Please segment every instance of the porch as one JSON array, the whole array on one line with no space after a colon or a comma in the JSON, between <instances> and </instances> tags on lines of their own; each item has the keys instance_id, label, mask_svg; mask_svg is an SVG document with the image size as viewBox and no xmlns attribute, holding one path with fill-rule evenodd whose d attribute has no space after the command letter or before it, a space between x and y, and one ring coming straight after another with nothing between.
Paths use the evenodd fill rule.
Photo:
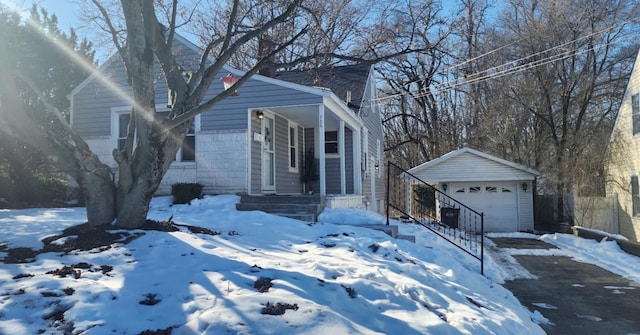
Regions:
<instances>
[{"instance_id":1,"label":"porch","mask_svg":"<svg viewBox=\"0 0 640 335\"><path fill-rule=\"evenodd\" d=\"M248 110L249 128L249 162L248 185L249 195L292 195L313 194L323 197L329 195L362 195L362 187L361 154L363 150L361 136L363 129L360 119L348 108L335 100L333 95L328 95L324 104L254 108Z\"/></svg>"}]
</instances>

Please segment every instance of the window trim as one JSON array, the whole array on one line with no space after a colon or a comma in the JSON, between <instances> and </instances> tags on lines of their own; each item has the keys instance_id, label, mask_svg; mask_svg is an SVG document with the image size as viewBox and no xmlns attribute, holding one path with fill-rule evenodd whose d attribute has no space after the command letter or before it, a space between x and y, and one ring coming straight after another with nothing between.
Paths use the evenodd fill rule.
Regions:
<instances>
[{"instance_id":1,"label":"window trim","mask_svg":"<svg viewBox=\"0 0 640 335\"><path fill-rule=\"evenodd\" d=\"M288 168L289 172L295 173L299 172L300 160L299 161L300 156L299 151L299 126L295 123L291 121L288 121L287 142L288 140ZM292 136L291 132L292 128L294 133L293 136L294 142L292 146L291 140ZM294 151L293 162L295 162L295 166L292 166L292 148Z\"/></svg>"},{"instance_id":2,"label":"window trim","mask_svg":"<svg viewBox=\"0 0 640 335\"><path fill-rule=\"evenodd\" d=\"M325 157L331 158L335 158L340 156L340 144L339 131L337 130L333 131L329 131L325 130L325 135L324 140L323 149L325 153ZM327 143L335 143L336 145L336 152L327 152L326 147ZM327 133L333 133L335 132L336 134L336 140L334 141L328 141L327 138Z\"/></svg>"}]
</instances>

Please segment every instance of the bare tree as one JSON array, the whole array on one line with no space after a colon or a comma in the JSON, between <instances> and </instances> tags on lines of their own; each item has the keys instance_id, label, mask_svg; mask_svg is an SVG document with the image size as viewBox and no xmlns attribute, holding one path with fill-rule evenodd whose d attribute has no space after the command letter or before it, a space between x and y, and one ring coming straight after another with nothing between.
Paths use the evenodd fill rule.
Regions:
<instances>
[{"instance_id":1,"label":"bare tree","mask_svg":"<svg viewBox=\"0 0 640 335\"><path fill-rule=\"evenodd\" d=\"M379 103L384 113L385 150L387 154L387 158L407 167L411 167L442 154L442 147L447 148L451 142L450 134L455 134L455 118L446 105L448 92L442 89L446 78L447 56L445 52L447 39L450 30L436 2L429 0L412 3L410 11L397 18L398 24L418 24L423 27L412 42L425 50L418 53L395 58L377 67L385 82L385 92Z\"/></svg>"},{"instance_id":2,"label":"bare tree","mask_svg":"<svg viewBox=\"0 0 640 335\"><path fill-rule=\"evenodd\" d=\"M415 26L396 26L392 16L370 17L367 34L357 35L345 32L353 42L363 42L356 48L325 48L297 49L295 45L316 28L319 32L316 41L329 40L340 34L330 34L325 30L332 25L318 25L311 12L315 5L308 5L305 0L283 1L266 1L193 2L141 0L137 1L122 0L116 7L107 7L103 1L91 0L100 14L103 29L109 32L111 40L125 66L133 94L133 107L124 148L114 150L113 155L118 165L118 178L114 181L108 166L102 163L83 140L62 117L56 119L64 129L63 135L39 134L37 147L50 153L78 182L85 196L90 225L113 223L123 227L138 227L145 223L150 201L181 145L194 117L210 108L232 93L263 67L292 67L315 59L334 58L350 61L374 62L413 52L420 49L411 43L393 43L400 35L410 41L417 30ZM179 63L173 48L177 29L187 25L196 13L188 8L201 10L212 10L225 22L204 43L202 58L195 70ZM239 52L258 45L266 35L273 46L255 62L245 69L245 74L229 89L209 98L204 96L221 69ZM158 65L169 88L171 109L167 117L159 121L155 116L155 70ZM37 121L21 113L8 123L21 125L13 130L33 131L38 125ZM15 77L30 83L33 90L38 91L37 85L14 71L5 68L4 78L13 83ZM50 113L60 115L53 106L48 105ZM3 105L14 102L7 100Z\"/></svg>"},{"instance_id":3,"label":"bare tree","mask_svg":"<svg viewBox=\"0 0 640 335\"><path fill-rule=\"evenodd\" d=\"M509 46L500 54L503 64L490 70L502 80L499 86L489 91L487 98L498 98L505 116L494 120L522 120L517 125L519 130L531 135L511 139L505 137L505 143L513 139L510 151L525 145L535 146L528 152L534 154L533 167L545 172L545 184L552 187L558 196L558 213L564 213L563 195L571 192L573 187L598 174L601 169L606 145L624 88L633 56L625 46L630 44L638 29L636 19L640 10L638 3L634 1L622 0L604 3L589 1L532 2L524 0L510 0L499 18L502 29L495 30L503 44Z\"/></svg>"}]
</instances>

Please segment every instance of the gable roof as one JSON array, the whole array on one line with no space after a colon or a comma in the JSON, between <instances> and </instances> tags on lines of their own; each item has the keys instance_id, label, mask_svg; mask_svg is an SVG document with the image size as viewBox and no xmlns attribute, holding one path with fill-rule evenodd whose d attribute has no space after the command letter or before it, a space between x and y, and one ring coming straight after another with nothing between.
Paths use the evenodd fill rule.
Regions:
<instances>
[{"instance_id":1,"label":"gable roof","mask_svg":"<svg viewBox=\"0 0 640 335\"><path fill-rule=\"evenodd\" d=\"M300 71L285 71L277 72L274 78L258 74L252 75L251 80L257 80L292 89L322 96L333 95L351 109L357 112L364 95L370 71L372 65L358 64L334 67L324 67L319 69ZM102 76L104 71L120 56L117 52L112 55L69 93L67 97L69 99L91 82ZM201 55L203 50L194 43L179 34L176 34L174 44L186 47ZM225 64L220 72L221 76L225 72L231 73L236 76L243 76L245 71L237 69L229 65ZM357 105L345 101L347 89L352 92L352 99Z\"/></svg>"},{"instance_id":2,"label":"gable roof","mask_svg":"<svg viewBox=\"0 0 640 335\"><path fill-rule=\"evenodd\" d=\"M371 65L365 64L350 65L326 67L304 70L281 71L275 72L275 78L281 80L306 86L326 88L330 90L337 96L348 103L349 107L357 111L362 101L371 69ZM351 91L351 101L347 101L347 91Z\"/></svg>"},{"instance_id":3,"label":"gable roof","mask_svg":"<svg viewBox=\"0 0 640 335\"><path fill-rule=\"evenodd\" d=\"M526 179L532 179L536 176L540 175L540 172L520 164L505 160L489 154L467 147L450 152L436 159L424 163L408 170L409 173L423 179L431 179L426 181L458 181L489 180ZM466 166L459 166L459 163L468 163L474 160L476 164L469 164ZM481 169L492 169L494 173L489 173ZM451 166L446 163L455 163L455 166ZM514 173L506 173L510 171Z\"/></svg>"}]
</instances>

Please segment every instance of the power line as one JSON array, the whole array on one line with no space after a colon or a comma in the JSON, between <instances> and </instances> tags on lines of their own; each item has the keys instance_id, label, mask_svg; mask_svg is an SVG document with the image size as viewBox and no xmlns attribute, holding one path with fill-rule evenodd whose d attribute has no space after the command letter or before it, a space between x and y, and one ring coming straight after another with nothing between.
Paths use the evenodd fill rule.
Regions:
<instances>
[{"instance_id":1,"label":"power line","mask_svg":"<svg viewBox=\"0 0 640 335\"><path fill-rule=\"evenodd\" d=\"M637 21L639 19L630 19L622 23L599 30L564 43L515 60L509 61L500 65L468 75L464 78L457 79L440 84L438 89L412 95L413 98L418 98L430 94L435 94L444 92L462 86L479 83L513 74L529 69L541 66L579 54L611 45L614 41L610 41L606 43L600 43L586 49L580 50L582 47L575 47L547 57L531 61L527 61L533 58L550 52L559 49L564 49L580 41L606 32L630 23ZM487 56L512 45L522 40L521 39L492 50L483 54L446 68L445 71L449 71L469 63ZM411 92L399 92L399 93L373 99L370 103L373 105L381 101L388 100L401 96L411 94ZM407 85L424 80L420 79L405 83ZM514 67L512 64L522 63ZM627 36L622 41L631 37ZM619 43L619 40L614 43Z\"/></svg>"}]
</instances>

